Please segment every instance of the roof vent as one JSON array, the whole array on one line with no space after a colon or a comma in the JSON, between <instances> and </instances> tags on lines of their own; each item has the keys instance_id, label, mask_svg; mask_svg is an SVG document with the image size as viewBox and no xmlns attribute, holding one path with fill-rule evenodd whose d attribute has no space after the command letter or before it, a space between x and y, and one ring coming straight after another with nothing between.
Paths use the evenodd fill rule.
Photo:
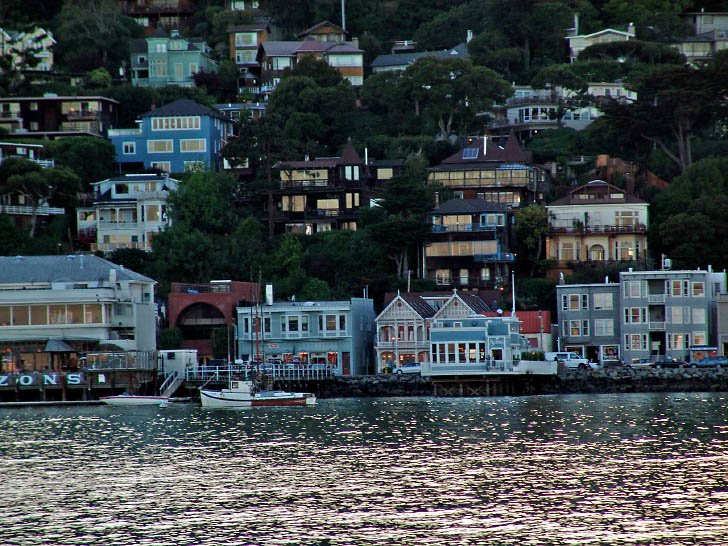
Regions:
<instances>
[{"instance_id":1,"label":"roof vent","mask_svg":"<svg viewBox=\"0 0 728 546\"><path fill-rule=\"evenodd\" d=\"M17 263L21 263L23 259L23 256L18 255L17 257L16 255L15 262Z\"/></svg>"}]
</instances>

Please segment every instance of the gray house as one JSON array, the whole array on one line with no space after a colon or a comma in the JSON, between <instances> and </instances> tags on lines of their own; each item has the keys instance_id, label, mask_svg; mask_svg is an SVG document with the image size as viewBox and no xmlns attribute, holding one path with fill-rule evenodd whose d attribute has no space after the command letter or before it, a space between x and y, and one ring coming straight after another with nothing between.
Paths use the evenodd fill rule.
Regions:
<instances>
[{"instance_id":1,"label":"gray house","mask_svg":"<svg viewBox=\"0 0 728 546\"><path fill-rule=\"evenodd\" d=\"M348 301L280 302L257 306L237 307L237 356L244 360L254 359L256 354L261 358L291 363L312 364L324 364L336 375L360 375L370 373L374 366L374 353L375 317L372 299L366 298L352 298Z\"/></svg>"},{"instance_id":2,"label":"gray house","mask_svg":"<svg viewBox=\"0 0 728 546\"><path fill-rule=\"evenodd\" d=\"M559 350L576 352L602 365L621 359L619 310L620 304L620 292L618 283L606 283L598 284L557 285L559 327Z\"/></svg>"}]
</instances>

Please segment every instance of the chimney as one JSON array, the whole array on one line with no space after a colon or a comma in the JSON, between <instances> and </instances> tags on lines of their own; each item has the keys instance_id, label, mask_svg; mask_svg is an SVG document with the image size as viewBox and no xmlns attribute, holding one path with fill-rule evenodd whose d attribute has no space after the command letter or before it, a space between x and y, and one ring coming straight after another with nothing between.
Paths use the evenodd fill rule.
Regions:
<instances>
[{"instance_id":1,"label":"chimney","mask_svg":"<svg viewBox=\"0 0 728 546\"><path fill-rule=\"evenodd\" d=\"M434 192L435 207L438 208L439 206L439 192Z\"/></svg>"},{"instance_id":2,"label":"chimney","mask_svg":"<svg viewBox=\"0 0 728 546\"><path fill-rule=\"evenodd\" d=\"M466 42L468 43L472 40L473 36L473 31L469 29L468 28L466 38Z\"/></svg>"},{"instance_id":3,"label":"chimney","mask_svg":"<svg viewBox=\"0 0 728 546\"><path fill-rule=\"evenodd\" d=\"M353 47L357 49L359 48L359 38L357 37L352 37L351 42Z\"/></svg>"},{"instance_id":4,"label":"chimney","mask_svg":"<svg viewBox=\"0 0 728 546\"><path fill-rule=\"evenodd\" d=\"M575 13L574 16L574 34L576 37L579 33L579 17L578 13Z\"/></svg>"}]
</instances>

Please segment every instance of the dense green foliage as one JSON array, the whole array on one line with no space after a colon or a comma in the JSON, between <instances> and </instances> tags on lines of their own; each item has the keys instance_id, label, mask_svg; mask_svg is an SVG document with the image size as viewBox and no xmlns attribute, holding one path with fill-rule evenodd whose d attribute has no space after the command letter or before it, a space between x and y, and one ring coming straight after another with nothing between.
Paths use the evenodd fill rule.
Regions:
<instances>
[{"instance_id":1,"label":"dense green foliage","mask_svg":"<svg viewBox=\"0 0 728 546\"><path fill-rule=\"evenodd\" d=\"M545 89L561 86L573 92L557 106L557 126L569 111L592 103L586 92L587 83L621 81L637 95L634 101L603 101L599 105L604 115L582 132L562 128L543 132L526 144L539 163L554 162L555 181L547 199L559 197L571 183L583 182L590 164L579 170L567 166L572 156L606 154L639 163L673 185L667 190L638 186L639 195L650 202L650 249L654 258L665 252L683 267L725 267L728 193L725 177L728 53L718 53L709 63L689 65L671 44L693 31L679 16L686 11L719 11L728 9L726 2L678 0L456 0L444 3L431 0L349 0L346 4L346 27L359 41L368 61L389 51L395 39L415 39L418 50L444 50L463 44L471 30L470 60L424 57L404 71L368 75L360 89L355 89L326 63L307 57L285 73L260 120L240 122L239 136L222 153L234 165L246 157L254 175L243 183L220 173L186 173L178 190L169 198L173 225L154 239L152 253L116 251L110 258L159 280L162 295L173 281L204 282L214 278L273 281L278 296L316 299L349 297L368 287L375 298L405 282L427 231L422 219L432 204L432 188L425 184L425 169L453 153L458 135L483 133L491 107L511 97L513 83ZM195 87L140 88L119 79L119 68L128 64L130 39L143 36L143 29L121 14L117 0L0 1L0 26L19 30L34 22L51 30L57 40L56 63L61 69L87 75L84 89L59 81L35 85L21 73L37 61L28 54L18 69L0 57L0 96L49 93L102 95L119 100L119 127L135 127L139 115L184 96L205 105L236 100L235 67L229 60L228 26L250 22L249 14L224 11L222 0L200 2L187 35L202 35L213 48L221 70L195 75ZM377 159L409 158L406 171L386 184L379 207L361 208L360 231L270 238L264 227L265 191L275 186L273 166L277 161L339 155L348 140ZM47 156L55 160L55 169L41 169L12 161L0 171L0 192L23 191L35 202L44 201L73 210L76 192L118 172L112 145L99 139L78 137L45 142ZM22 230L0 215L1 254L70 252L74 215L69 216ZM274 15L286 39L322 20L341 23L340 1L260 0L261 8ZM528 207L519 213L517 223L519 272L531 276L543 273L544 209ZM634 23L638 40L595 45L583 51L576 62L568 63L566 34L578 13L580 35ZM554 283L537 278L519 283L519 297L529 306L548 305ZM615 272L585 268L574 273L577 279L595 279Z\"/></svg>"}]
</instances>

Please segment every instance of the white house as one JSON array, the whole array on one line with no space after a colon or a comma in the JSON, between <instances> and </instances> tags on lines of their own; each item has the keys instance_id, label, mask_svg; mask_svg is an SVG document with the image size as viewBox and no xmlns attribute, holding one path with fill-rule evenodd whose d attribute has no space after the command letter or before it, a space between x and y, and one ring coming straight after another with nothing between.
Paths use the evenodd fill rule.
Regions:
<instances>
[{"instance_id":1,"label":"white house","mask_svg":"<svg viewBox=\"0 0 728 546\"><path fill-rule=\"evenodd\" d=\"M52 352L82 353L94 350L139 351L156 351L156 316L154 298L154 280L94 255L52 255L0 257L0 352L4 372L48 368Z\"/></svg>"}]
</instances>

